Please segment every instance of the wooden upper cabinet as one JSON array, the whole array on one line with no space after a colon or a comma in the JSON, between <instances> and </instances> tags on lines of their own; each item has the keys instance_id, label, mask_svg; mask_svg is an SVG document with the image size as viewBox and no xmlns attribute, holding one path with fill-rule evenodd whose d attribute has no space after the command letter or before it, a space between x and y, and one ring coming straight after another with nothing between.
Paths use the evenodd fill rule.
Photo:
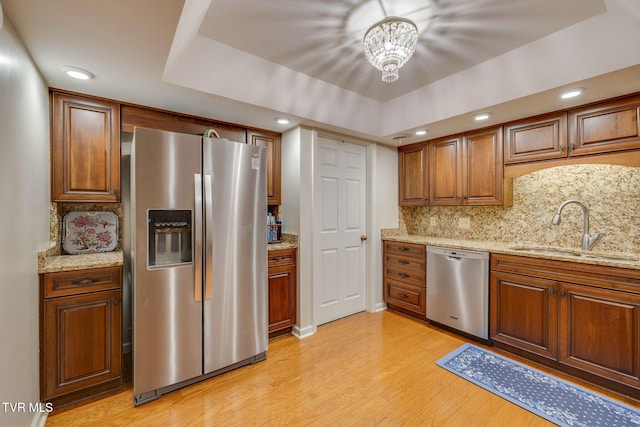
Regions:
<instances>
[{"instance_id":1,"label":"wooden upper cabinet","mask_svg":"<svg viewBox=\"0 0 640 427\"><path fill-rule=\"evenodd\" d=\"M462 166L462 138L458 137L430 141L429 146L429 205L459 205L462 201L462 194L461 184L463 177Z\"/></svg>"},{"instance_id":2,"label":"wooden upper cabinet","mask_svg":"<svg viewBox=\"0 0 640 427\"><path fill-rule=\"evenodd\" d=\"M120 202L120 107L118 103L66 94L51 93L52 115L51 172L52 190L51 201L73 202Z\"/></svg>"},{"instance_id":3,"label":"wooden upper cabinet","mask_svg":"<svg viewBox=\"0 0 640 427\"><path fill-rule=\"evenodd\" d=\"M569 112L569 156L575 156L640 148L640 124L639 120L640 110L640 97L612 101L581 109L574 110Z\"/></svg>"},{"instance_id":4,"label":"wooden upper cabinet","mask_svg":"<svg viewBox=\"0 0 640 427\"><path fill-rule=\"evenodd\" d=\"M429 165L430 205L499 205L511 203L511 191L510 187L503 178L503 158L502 127L498 127L467 133L462 136L431 141L429 145Z\"/></svg>"},{"instance_id":5,"label":"wooden upper cabinet","mask_svg":"<svg viewBox=\"0 0 640 427\"><path fill-rule=\"evenodd\" d=\"M463 205L493 205L510 204L510 188L503 179L503 154L502 127L497 127L464 135L462 159L463 174L462 189Z\"/></svg>"},{"instance_id":6,"label":"wooden upper cabinet","mask_svg":"<svg viewBox=\"0 0 640 427\"><path fill-rule=\"evenodd\" d=\"M562 158L567 156L567 113L563 112L558 114L534 118L505 125L504 132L504 163L508 164Z\"/></svg>"},{"instance_id":7,"label":"wooden upper cabinet","mask_svg":"<svg viewBox=\"0 0 640 427\"><path fill-rule=\"evenodd\" d=\"M422 206L427 205L429 200L428 193L428 175L427 171L428 165L428 150L426 144L401 147L398 149L399 169L399 204L402 206Z\"/></svg>"},{"instance_id":8,"label":"wooden upper cabinet","mask_svg":"<svg viewBox=\"0 0 640 427\"><path fill-rule=\"evenodd\" d=\"M279 135L253 130L248 130L247 135L248 143L267 148L267 201L269 205L281 205L281 143Z\"/></svg>"}]
</instances>

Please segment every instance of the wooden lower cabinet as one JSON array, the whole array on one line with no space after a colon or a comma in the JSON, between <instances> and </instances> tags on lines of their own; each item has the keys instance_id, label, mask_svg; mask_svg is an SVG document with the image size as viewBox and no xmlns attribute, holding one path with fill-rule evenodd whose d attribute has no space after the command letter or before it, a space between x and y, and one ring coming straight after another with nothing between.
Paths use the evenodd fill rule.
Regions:
<instances>
[{"instance_id":1,"label":"wooden lower cabinet","mask_svg":"<svg viewBox=\"0 0 640 427\"><path fill-rule=\"evenodd\" d=\"M426 245L387 241L383 241L383 281L384 299L390 309L393 309L423 320L426 319Z\"/></svg>"},{"instance_id":2,"label":"wooden lower cabinet","mask_svg":"<svg viewBox=\"0 0 640 427\"><path fill-rule=\"evenodd\" d=\"M560 285L559 300L559 344L558 360L562 364L594 373L640 389L640 295L613 290L594 288L565 283Z\"/></svg>"},{"instance_id":3,"label":"wooden lower cabinet","mask_svg":"<svg viewBox=\"0 0 640 427\"><path fill-rule=\"evenodd\" d=\"M290 333L296 321L296 249L286 249L269 251L268 258L268 294L269 298L268 327L269 336L273 337Z\"/></svg>"},{"instance_id":4,"label":"wooden lower cabinet","mask_svg":"<svg viewBox=\"0 0 640 427\"><path fill-rule=\"evenodd\" d=\"M555 282L545 279L500 272L491 272L491 307L492 319L490 331L492 339L550 359L555 360L557 355L557 302L554 296L556 286Z\"/></svg>"},{"instance_id":5,"label":"wooden lower cabinet","mask_svg":"<svg viewBox=\"0 0 640 427\"><path fill-rule=\"evenodd\" d=\"M640 391L640 271L627 269L514 256L492 254L490 333L495 345L535 360L626 394L638 395Z\"/></svg>"},{"instance_id":6,"label":"wooden lower cabinet","mask_svg":"<svg viewBox=\"0 0 640 427\"><path fill-rule=\"evenodd\" d=\"M53 403L54 409L122 388L122 310L121 267L105 268L45 274L41 275L41 349L40 353L41 385L41 400Z\"/></svg>"}]
</instances>

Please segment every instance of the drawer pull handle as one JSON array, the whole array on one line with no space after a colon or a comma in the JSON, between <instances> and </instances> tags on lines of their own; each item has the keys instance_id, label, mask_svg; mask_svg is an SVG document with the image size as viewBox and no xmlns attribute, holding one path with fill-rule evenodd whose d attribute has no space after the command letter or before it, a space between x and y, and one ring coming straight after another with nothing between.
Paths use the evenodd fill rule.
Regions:
<instances>
[{"instance_id":1,"label":"drawer pull handle","mask_svg":"<svg viewBox=\"0 0 640 427\"><path fill-rule=\"evenodd\" d=\"M282 256L278 257L275 257L271 258L271 261L281 261L286 259L286 257Z\"/></svg>"},{"instance_id":2,"label":"drawer pull handle","mask_svg":"<svg viewBox=\"0 0 640 427\"><path fill-rule=\"evenodd\" d=\"M399 293L398 296L402 298L409 298L409 296L407 294L403 293Z\"/></svg>"},{"instance_id":3,"label":"drawer pull handle","mask_svg":"<svg viewBox=\"0 0 640 427\"><path fill-rule=\"evenodd\" d=\"M404 260L399 260L398 263L403 265L407 265L410 264L410 263Z\"/></svg>"},{"instance_id":4,"label":"drawer pull handle","mask_svg":"<svg viewBox=\"0 0 640 427\"><path fill-rule=\"evenodd\" d=\"M409 251L409 248L405 247L399 247L398 250L401 251Z\"/></svg>"},{"instance_id":5,"label":"drawer pull handle","mask_svg":"<svg viewBox=\"0 0 640 427\"><path fill-rule=\"evenodd\" d=\"M96 278L85 278L81 280L75 280L71 281L71 284L74 285L87 285L92 283L96 283L100 281L100 279Z\"/></svg>"},{"instance_id":6,"label":"drawer pull handle","mask_svg":"<svg viewBox=\"0 0 640 427\"><path fill-rule=\"evenodd\" d=\"M403 273L398 273L398 276L405 278L410 278L410 275Z\"/></svg>"}]
</instances>

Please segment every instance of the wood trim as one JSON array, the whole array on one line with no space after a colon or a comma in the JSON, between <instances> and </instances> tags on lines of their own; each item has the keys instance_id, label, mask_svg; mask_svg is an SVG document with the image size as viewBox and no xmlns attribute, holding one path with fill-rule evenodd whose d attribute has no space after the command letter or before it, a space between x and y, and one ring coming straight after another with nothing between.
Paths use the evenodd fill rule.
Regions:
<instances>
[{"instance_id":1,"label":"wood trim","mask_svg":"<svg viewBox=\"0 0 640 427\"><path fill-rule=\"evenodd\" d=\"M627 151L605 154L572 157L554 160L544 161L538 161L530 163L513 164L504 166L504 172L505 178L515 178L529 173L548 168L559 166L582 164L607 164L634 167L640 167L640 150Z\"/></svg>"},{"instance_id":2,"label":"wood trim","mask_svg":"<svg viewBox=\"0 0 640 427\"><path fill-rule=\"evenodd\" d=\"M126 132L133 132L135 127L143 127L168 131L198 135L202 135L208 129L214 128L222 138L226 138L230 140L243 143L247 143L246 129L242 127L199 117L187 115L146 107L123 104L121 107L122 130Z\"/></svg>"}]
</instances>

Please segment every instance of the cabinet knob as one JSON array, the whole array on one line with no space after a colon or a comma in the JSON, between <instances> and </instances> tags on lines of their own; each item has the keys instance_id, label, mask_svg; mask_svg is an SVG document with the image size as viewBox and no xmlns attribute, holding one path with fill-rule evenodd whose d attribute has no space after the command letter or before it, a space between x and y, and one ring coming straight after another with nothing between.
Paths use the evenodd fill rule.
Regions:
<instances>
[{"instance_id":1,"label":"cabinet knob","mask_svg":"<svg viewBox=\"0 0 640 427\"><path fill-rule=\"evenodd\" d=\"M549 295L554 295L554 293L555 293L553 289L549 288L548 291Z\"/></svg>"},{"instance_id":2,"label":"cabinet knob","mask_svg":"<svg viewBox=\"0 0 640 427\"><path fill-rule=\"evenodd\" d=\"M118 189L114 189L114 195L118 195L119 191Z\"/></svg>"},{"instance_id":3,"label":"cabinet knob","mask_svg":"<svg viewBox=\"0 0 640 427\"><path fill-rule=\"evenodd\" d=\"M561 291L560 294L561 297L565 297L566 296L566 292L565 291Z\"/></svg>"},{"instance_id":4,"label":"cabinet knob","mask_svg":"<svg viewBox=\"0 0 640 427\"><path fill-rule=\"evenodd\" d=\"M573 143L572 142L569 146L570 151L574 151L575 149L575 144Z\"/></svg>"},{"instance_id":5,"label":"cabinet knob","mask_svg":"<svg viewBox=\"0 0 640 427\"><path fill-rule=\"evenodd\" d=\"M360 239L361 241L365 241L367 240L367 236L365 235L361 235Z\"/></svg>"},{"instance_id":6,"label":"cabinet knob","mask_svg":"<svg viewBox=\"0 0 640 427\"><path fill-rule=\"evenodd\" d=\"M114 305L117 305L115 306L119 305L119 300L117 299L114 300Z\"/></svg>"},{"instance_id":7,"label":"cabinet knob","mask_svg":"<svg viewBox=\"0 0 640 427\"><path fill-rule=\"evenodd\" d=\"M564 152L565 151L565 147L562 143L559 147L560 151Z\"/></svg>"}]
</instances>

